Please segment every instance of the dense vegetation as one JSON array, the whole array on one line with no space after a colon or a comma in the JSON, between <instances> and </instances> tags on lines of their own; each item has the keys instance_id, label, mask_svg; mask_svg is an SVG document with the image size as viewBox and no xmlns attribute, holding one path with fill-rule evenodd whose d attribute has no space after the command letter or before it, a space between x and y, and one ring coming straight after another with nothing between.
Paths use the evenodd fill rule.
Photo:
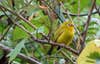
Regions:
<instances>
[{"instance_id":1,"label":"dense vegetation","mask_svg":"<svg viewBox=\"0 0 100 64\"><path fill-rule=\"evenodd\" d=\"M47 64L72 64L76 63L76 59L77 59L80 53L89 41L100 38L100 0L0 0L0 64L9 64L7 63L16 64L40 64L38 63ZM52 37L54 33L60 24L68 20L69 20L73 22L74 23L75 33L73 40L71 44L72 45L67 46L63 44L60 44L56 42L52 41ZM51 46L55 46L55 49L53 50L52 55L48 55L47 53ZM60 46L61 48L60 50L56 50L57 46ZM99 53L98 56L100 56Z\"/></svg>"}]
</instances>

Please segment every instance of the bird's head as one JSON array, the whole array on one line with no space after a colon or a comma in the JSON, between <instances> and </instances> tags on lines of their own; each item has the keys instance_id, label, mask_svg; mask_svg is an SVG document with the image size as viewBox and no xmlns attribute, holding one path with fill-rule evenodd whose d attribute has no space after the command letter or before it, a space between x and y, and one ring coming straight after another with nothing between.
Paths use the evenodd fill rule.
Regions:
<instances>
[{"instance_id":1,"label":"bird's head","mask_svg":"<svg viewBox=\"0 0 100 64\"><path fill-rule=\"evenodd\" d=\"M62 26L70 31L74 31L74 26L73 22L69 21L65 22L62 24Z\"/></svg>"}]
</instances>

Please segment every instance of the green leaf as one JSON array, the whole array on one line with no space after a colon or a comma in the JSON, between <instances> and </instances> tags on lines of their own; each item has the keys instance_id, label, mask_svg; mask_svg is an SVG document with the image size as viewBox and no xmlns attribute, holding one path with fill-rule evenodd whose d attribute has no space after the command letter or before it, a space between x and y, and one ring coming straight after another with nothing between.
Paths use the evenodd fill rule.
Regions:
<instances>
[{"instance_id":1,"label":"green leaf","mask_svg":"<svg viewBox=\"0 0 100 64\"><path fill-rule=\"evenodd\" d=\"M92 60L95 60L96 61L96 64L98 64L100 62L100 53L99 52L94 52L90 54L89 56L87 56L89 59L92 59L92 60L87 60L87 62L89 62L89 63L95 63L94 61L92 61Z\"/></svg>"},{"instance_id":2,"label":"green leaf","mask_svg":"<svg viewBox=\"0 0 100 64\"><path fill-rule=\"evenodd\" d=\"M9 58L9 62L10 62L16 58L16 57L20 52L22 48L23 48L26 41L25 39L23 40L19 43L16 45L15 49L14 49L7 55Z\"/></svg>"},{"instance_id":3,"label":"green leaf","mask_svg":"<svg viewBox=\"0 0 100 64\"><path fill-rule=\"evenodd\" d=\"M22 31L19 27L15 27L15 30L13 32L13 39L12 37L13 41L20 39L25 38L28 36L23 30Z\"/></svg>"},{"instance_id":4,"label":"green leaf","mask_svg":"<svg viewBox=\"0 0 100 64\"><path fill-rule=\"evenodd\" d=\"M96 4L99 5L100 5L100 0L96 0Z\"/></svg>"},{"instance_id":5,"label":"green leaf","mask_svg":"<svg viewBox=\"0 0 100 64\"><path fill-rule=\"evenodd\" d=\"M91 2L90 0L84 1L86 0L80 0L80 3L79 0L70 0L65 3L66 4L67 2L67 6L66 7L73 13L78 13L79 11L78 10L79 8L81 13L83 10L87 11L89 6L90 6Z\"/></svg>"},{"instance_id":6,"label":"green leaf","mask_svg":"<svg viewBox=\"0 0 100 64\"><path fill-rule=\"evenodd\" d=\"M95 52L91 53L88 57L88 58L95 59L100 59L100 53L98 52Z\"/></svg>"}]
</instances>

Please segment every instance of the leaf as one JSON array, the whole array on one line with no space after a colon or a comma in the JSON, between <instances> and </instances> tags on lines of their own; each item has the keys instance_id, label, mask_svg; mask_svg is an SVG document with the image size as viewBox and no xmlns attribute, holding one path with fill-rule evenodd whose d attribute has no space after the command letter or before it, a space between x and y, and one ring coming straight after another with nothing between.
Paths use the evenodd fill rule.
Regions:
<instances>
[{"instance_id":1,"label":"leaf","mask_svg":"<svg viewBox=\"0 0 100 64\"><path fill-rule=\"evenodd\" d=\"M78 13L79 11L78 9L80 9L80 11L81 12L85 10L86 12L88 10L88 6L90 6L91 2L90 0L86 1L84 0L80 0L80 3L79 0L70 0L66 1L65 5L67 2L67 6L64 6L68 8L66 9L70 9L68 10L73 13Z\"/></svg>"},{"instance_id":2,"label":"leaf","mask_svg":"<svg viewBox=\"0 0 100 64\"><path fill-rule=\"evenodd\" d=\"M100 60L100 53L96 52L91 53L89 56L87 56L89 59L96 60L96 63L96 64L99 64ZM87 61L87 62L94 63L95 63L94 61L88 60Z\"/></svg>"},{"instance_id":3,"label":"leaf","mask_svg":"<svg viewBox=\"0 0 100 64\"><path fill-rule=\"evenodd\" d=\"M13 36L12 40L14 41L19 39L26 38L28 36L27 33L26 33L18 27L17 26L13 32Z\"/></svg>"},{"instance_id":4,"label":"leaf","mask_svg":"<svg viewBox=\"0 0 100 64\"><path fill-rule=\"evenodd\" d=\"M40 26L42 27L37 28L33 33L36 37L41 38L40 32L41 33L47 33L47 31L45 27L44 26Z\"/></svg>"},{"instance_id":5,"label":"leaf","mask_svg":"<svg viewBox=\"0 0 100 64\"><path fill-rule=\"evenodd\" d=\"M94 52L92 53L88 56L86 57L93 59L100 59L100 53L98 52Z\"/></svg>"},{"instance_id":6,"label":"leaf","mask_svg":"<svg viewBox=\"0 0 100 64\"><path fill-rule=\"evenodd\" d=\"M36 30L38 33L43 33L45 28L46 27L42 26Z\"/></svg>"},{"instance_id":7,"label":"leaf","mask_svg":"<svg viewBox=\"0 0 100 64\"><path fill-rule=\"evenodd\" d=\"M9 62L10 62L16 58L16 57L20 52L22 48L23 48L26 41L25 39L23 40L19 43L16 45L15 49L14 49L7 55L9 58Z\"/></svg>"},{"instance_id":8,"label":"leaf","mask_svg":"<svg viewBox=\"0 0 100 64\"><path fill-rule=\"evenodd\" d=\"M96 4L99 5L100 5L100 0L96 0Z\"/></svg>"},{"instance_id":9,"label":"leaf","mask_svg":"<svg viewBox=\"0 0 100 64\"><path fill-rule=\"evenodd\" d=\"M95 64L95 63L97 59L100 60L100 40L96 39L95 40L88 42L88 43L79 56L77 60L77 64Z\"/></svg>"}]
</instances>

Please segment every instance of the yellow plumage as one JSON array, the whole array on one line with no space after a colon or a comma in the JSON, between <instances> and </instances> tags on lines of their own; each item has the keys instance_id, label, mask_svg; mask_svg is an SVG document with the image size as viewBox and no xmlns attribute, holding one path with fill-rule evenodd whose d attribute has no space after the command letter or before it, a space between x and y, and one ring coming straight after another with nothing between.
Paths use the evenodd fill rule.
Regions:
<instances>
[{"instance_id":1,"label":"yellow plumage","mask_svg":"<svg viewBox=\"0 0 100 64\"><path fill-rule=\"evenodd\" d=\"M71 42L73 38L74 34L74 26L72 22L71 21L67 21L67 22L62 23L55 32L53 37L53 41L54 41L58 43L63 43L67 45L69 45ZM51 51L50 49L49 54Z\"/></svg>"},{"instance_id":2,"label":"yellow plumage","mask_svg":"<svg viewBox=\"0 0 100 64\"><path fill-rule=\"evenodd\" d=\"M69 22L65 22L61 24L59 28L58 28L54 34L54 40L59 43L63 43L67 45L69 45L71 42L73 38L74 34L74 27L72 22L68 21Z\"/></svg>"}]
</instances>

